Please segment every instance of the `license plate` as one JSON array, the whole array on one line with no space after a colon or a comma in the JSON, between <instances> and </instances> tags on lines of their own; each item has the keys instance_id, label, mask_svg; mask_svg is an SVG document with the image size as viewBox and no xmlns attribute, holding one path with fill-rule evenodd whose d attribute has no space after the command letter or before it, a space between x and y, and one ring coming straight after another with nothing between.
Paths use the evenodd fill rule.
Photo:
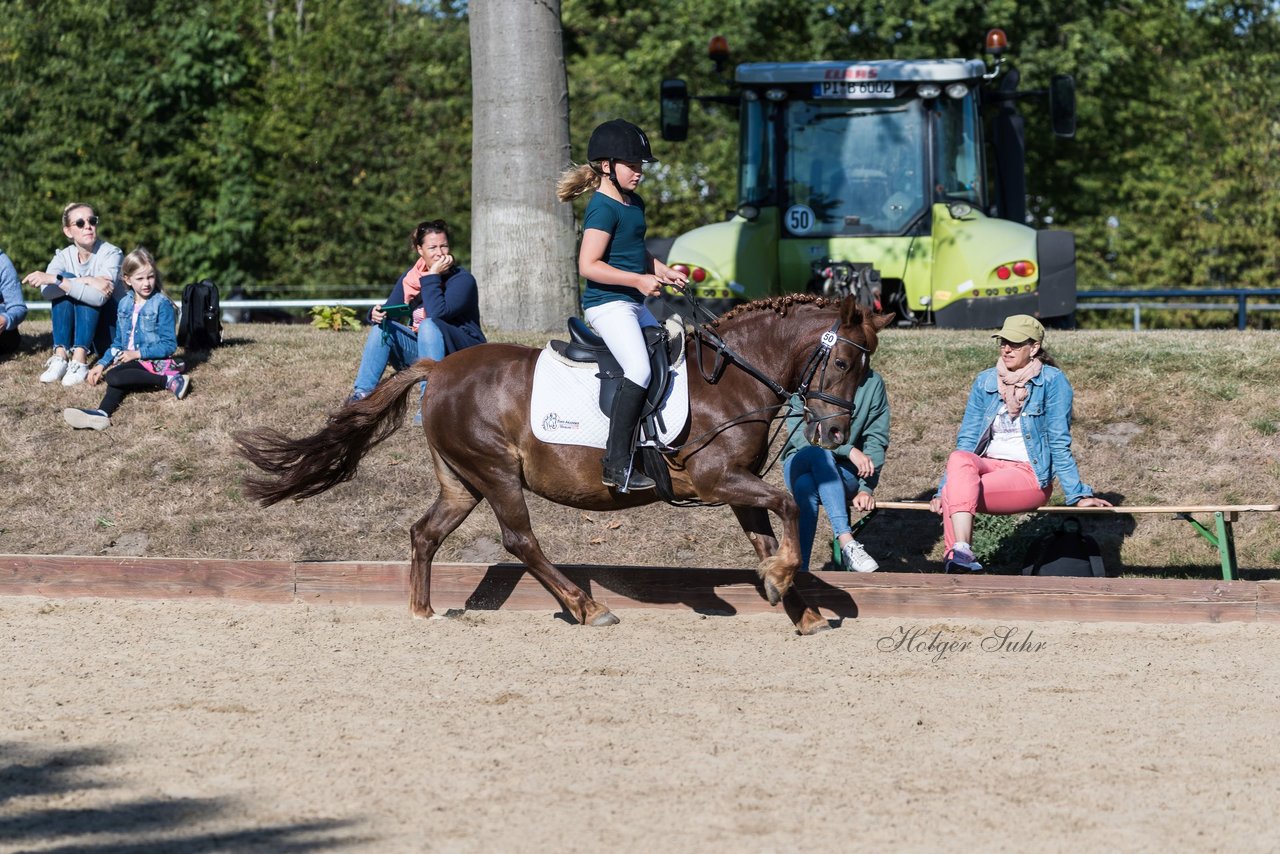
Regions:
<instances>
[{"instance_id":1,"label":"license plate","mask_svg":"<svg viewBox=\"0 0 1280 854\"><path fill-rule=\"evenodd\" d=\"M814 83L814 97L821 99L892 99L896 93L893 81L863 80L833 80Z\"/></svg>"}]
</instances>

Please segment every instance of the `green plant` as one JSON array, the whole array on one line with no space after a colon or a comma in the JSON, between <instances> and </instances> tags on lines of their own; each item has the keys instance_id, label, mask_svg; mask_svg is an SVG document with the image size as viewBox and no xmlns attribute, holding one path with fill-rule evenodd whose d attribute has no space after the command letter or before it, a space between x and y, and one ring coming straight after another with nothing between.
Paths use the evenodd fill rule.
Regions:
<instances>
[{"instance_id":1,"label":"green plant","mask_svg":"<svg viewBox=\"0 0 1280 854\"><path fill-rule=\"evenodd\" d=\"M985 565L991 565L1005 543L1015 532L1018 517L998 515L979 514L975 516L972 542L975 556Z\"/></svg>"},{"instance_id":2,"label":"green plant","mask_svg":"<svg viewBox=\"0 0 1280 854\"><path fill-rule=\"evenodd\" d=\"M351 307L339 305L332 306L315 306L311 308L312 324L316 328L334 331L341 331L346 329L359 330L361 325L356 311Z\"/></svg>"},{"instance_id":3,"label":"green plant","mask_svg":"<svg viewBox=\"0 0 1280 854\"><path fill-rule=\"evenodd\" d=\"M1027 515L1009 516L978 514L975 519L973 543L975 554L989 570L1012 572L1018 572L1024 564L1028 551L1035 542L1055 529L1059 524L1045 516Z\"/></svg>"}]
</instances>

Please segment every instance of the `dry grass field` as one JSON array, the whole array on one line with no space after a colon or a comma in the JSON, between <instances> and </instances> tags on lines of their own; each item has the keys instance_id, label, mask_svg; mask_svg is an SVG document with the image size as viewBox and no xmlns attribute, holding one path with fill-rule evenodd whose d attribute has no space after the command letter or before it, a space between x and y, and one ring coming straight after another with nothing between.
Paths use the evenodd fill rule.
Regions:
<instances>
[{"instance_id":1,"label":"dry grass field","mask_svg":"<svg viewBox=\"0 0 1280 854\"><path fill-rule=\"evenodd\" d=\"M96 406L102 390L37 383L50 340L48 323L25 323L22 353L0 362L0 483L0 553L332 560L403 560L408 556L407 527L427 508L435 489L426 444L410 423L369 456L356 480L311 500L261 510L243 496L240 482L248 467L234 452L230 433L249 426L272 426L294 434L311 431L349 394L363 335L284 326L228 326L226 345L192 371L193 392L181 403L164 393L130 396L106 432L73 431L62 422L61 408ZM1085 481L1112 500L1132 503L1275 502L1280 492L1280 341L1270 332L1074 332L1051 332L1047 344L1076 387L1074 444ZM873 363L886 378L893 412L892 443L878 497L912 499L930 495L955 433L972 376L995 360L989 332L889 330ZM535 529L550 559L568 563L630 564L682 566L752 566L753 554L727 508L672 509L661 504L622 513L585 513L532 499ZM1217 553L1182 521L1159 516L1087 523L1113 570L1211 576L1217 575ZM940 572L941 526L929 514L883 513L861 537L885 570ZM1237 525L1237 549L1245 578L1275 577L1280 570L1280 519L1247 518ZM492 517L483 504L444 545L439 560L484 562L508 560ZM1016 571L1018 550L1007 548L995 568Z\"/></svg>"}]
</instances>

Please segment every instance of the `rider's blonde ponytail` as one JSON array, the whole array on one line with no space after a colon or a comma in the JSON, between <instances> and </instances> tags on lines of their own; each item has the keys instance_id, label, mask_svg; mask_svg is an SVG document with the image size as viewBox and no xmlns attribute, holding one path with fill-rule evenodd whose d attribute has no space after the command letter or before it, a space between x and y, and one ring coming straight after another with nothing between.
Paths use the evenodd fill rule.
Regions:
<instances>
[{"instance_id":1,"label":"rider's blonde ponytail","mask_svg":"<svg viewBox=\"0 0 1280 854\"><path fill-rule=\"evenodd\" d=\"M601 183L601 174L591 163L581 165L572 165L561 174L557 186L557 195L560 201L567 202L590 190L595 190Z\"/></svg>"}]
</instances>

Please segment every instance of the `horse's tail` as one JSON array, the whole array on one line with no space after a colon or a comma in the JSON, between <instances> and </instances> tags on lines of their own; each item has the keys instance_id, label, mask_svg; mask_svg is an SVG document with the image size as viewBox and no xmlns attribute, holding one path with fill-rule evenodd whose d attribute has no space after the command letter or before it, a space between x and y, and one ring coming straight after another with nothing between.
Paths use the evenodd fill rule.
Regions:
<instances>
[{"instance_id":1,"label":"horse's tail","mask_svg":"<svg viewBox=\"0 0 1280 854\"><path fill-rule=\"evenodd\" d=\"M258 468L275 477L249 476L244 479L247 495L267 506L289 498L301 499L317 495L354 477L361 459L373 448L388 438L403 425L408 394L417 383L426 380L436 363L429 360L421 360L378 385L368 398L346 405L331 415L323 428L308 436L292 439L278 431L266 428L234 433L233 438L241 454Z\"/></svg>"}]
</instances>

